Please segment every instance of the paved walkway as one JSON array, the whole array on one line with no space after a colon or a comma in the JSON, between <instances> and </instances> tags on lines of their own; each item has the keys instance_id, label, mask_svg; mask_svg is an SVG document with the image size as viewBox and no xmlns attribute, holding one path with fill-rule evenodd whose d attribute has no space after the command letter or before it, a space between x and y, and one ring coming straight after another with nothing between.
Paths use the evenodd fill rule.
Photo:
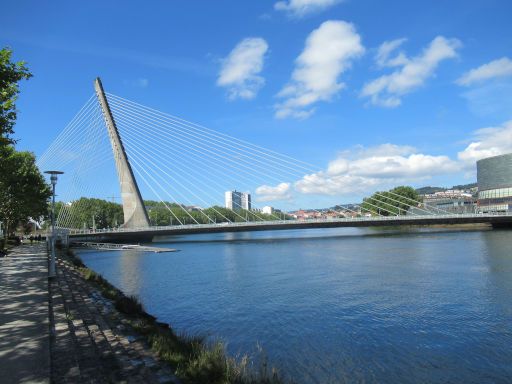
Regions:
<instances>
[{"instance_id":1,"label":"paved walkway","mask_svg":"<svg viewBox=\"0 0 512 384\"><path fill-rule=\"evenodd\" d=\"M0 383L50 383L50 358L49 335L48 304L47 255L44 244L23 245L16 248L6 257L0 258Z\"/></svg>"},{"instance_id":2,"label":"paved walkway","mask_svg":"<svg viewBox=\"0 0 512 384\"><path fill-rule=\"evenodd\" d=\"M113 303L104 297L86 281L75 267L69 262L58 259L57 268L57 279L47 281L48 257L44 244L21 245L12 250L8 256L0 259L0 384L23 383L179 383L168 364L159 360L143 339L133 331L127 318L115 310Z\"/></svg>"}]
</instances>

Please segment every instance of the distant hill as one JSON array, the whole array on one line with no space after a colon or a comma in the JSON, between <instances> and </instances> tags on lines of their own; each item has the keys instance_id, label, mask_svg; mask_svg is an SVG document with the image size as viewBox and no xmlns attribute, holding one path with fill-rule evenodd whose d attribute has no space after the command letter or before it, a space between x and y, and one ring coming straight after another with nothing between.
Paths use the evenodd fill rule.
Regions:
<instances>
[{"instance_id":1,"label":"distant hill","mask_svg":"<svg viewBox=\"0 0 512 384\"><path fill-rule=\"evenodd\" d=\"M417 188L416 191L418 194L423 195L428 194L432 194L436 192L439 192L447 190L447 188L439 187L426 186L426 187Z\"/></svg>"},{"instance_id":2,"label":"distant hill","mask_svg":"<svg viewBox=\"0 0 512 384\"><path fill-rule=\"evenodd\" d=\"M452 189L460 189L462 190L469 189L477 187L477 183L469 183L471 184L459 185L453 186Z\"/></svg>"},{"instance_id":3,"label":"distant hill","mask_svg":"<svg viewBox=\"0 0 512 384\"><path fill-rule=\"evenodd\" d=\"M460 185L456 185L450 188L438 187L427 186L416 189L416 192L421 195L430 194L437 192L445 191L449 189L469 190L469 189L477 187L477 183L469 183L471 184Z\"/></svg>"}]
</instances>

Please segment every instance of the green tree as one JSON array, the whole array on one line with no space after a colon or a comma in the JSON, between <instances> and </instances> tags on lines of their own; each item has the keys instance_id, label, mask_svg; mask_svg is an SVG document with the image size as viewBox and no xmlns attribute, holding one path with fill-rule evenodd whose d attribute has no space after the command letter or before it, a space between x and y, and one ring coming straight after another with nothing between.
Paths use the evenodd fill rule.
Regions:
<instances>
[{"instance_id":1,"label":"green tree","mask_svg":"<svg viewBox=\"0 0 512 384\"><path fill-rule=\"evenodd\" d=\"M0 146L3 146L16 143L11 136L14 132L14 125L17 117L16 102L19 92L19 88L18 83L24 79L29 79L32 75L23 61L15 62L11 62L12 51L8 48L4 48L0 50Z\"/></svg>"},{"instance_id":2,"label":"green tree","mask_svg":"<svg viewBox=\"0 0 512 384\"><path fill-rule=\"evenodd\" d=\"M399 186L389 191L377 192L370 197L363 199L363 203L361 205L362 212L368 212L377 215L390 216L401 215L405 215L410 207L420 203L420 198L417 192L412 187L404 186Z\"/></svg>"},{"instance_id":3,"label":"green tree","mask_svg":"<svg viewBox=\"0 0 512 384\"><path fill-rule=\"evenodd\" d=\"M56 203L56 215L57 219L62 208L66 210L66 222L57 224L68 226L72 228L90 228L94 227L98 229L108 228L112 228L122 224L124 220L122 205L97 198L89 198L81 197L81 198L65 204L60 202Z\"/></svg>"},{"instance_id":4,"label":"green tree","mask_svg":"<svg viewBox=\"0 0 512 384\"><path fill-rule=\"evenodd\" d=\"M221 223L230 221L235 222L270 220L291 219L291 217L283 213L277 213L270 215L242 209L235 211L219 206L214 206L204 209L192 209L181 204L149 200L145 200L144 203L152 226L164 226L184 224L202 224ZM83 197L77 200L68 203L56 202L56 217L58 218L61 210L65 209L65 222L58 224L73 228L92 228L94 219L94 226L98 229L115 227L123 223L123 212L122 205L100 199Z\"/></svg>"},{"instance_id":5,"label":"green tree","mask_svg":"<svg viewBox=\"0 0 512 384\"><path fill-rule=\"evenodd\" d=\"M161 202L146 200L144 202L152 225L164 226L172 224L176 225L180 223L187 224L193 224L197 223L204 224L230 222L260 221L264 220L266 221L283 219L290 220L289 216L281 213L272 215L242 209L235 211L219 206L214 206L201 210L191 210L184 206L179 204L167 202Z\"/></svg>"},{"instance_id":6,"label":"green tree","mask_svg":"<svg viewBox=\"0 0 512 384\"><path fill-rule=\"evenodd\" d=\"M17 152L11 145L0 147L0 221L4 222L5 235L14 230L20 221L26 221L31 217L35 219L48 214L48 202L51 195L51 191L49 185L45 182L44 178L35 164L35 156L29 152Z\"/></svg>"}]
</instances>

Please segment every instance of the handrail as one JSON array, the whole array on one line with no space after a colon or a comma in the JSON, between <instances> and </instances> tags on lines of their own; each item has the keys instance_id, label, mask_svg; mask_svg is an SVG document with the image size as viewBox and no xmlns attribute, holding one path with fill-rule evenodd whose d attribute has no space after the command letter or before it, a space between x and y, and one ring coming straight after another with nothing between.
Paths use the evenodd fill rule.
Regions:
<instances>
[{"instance_id":1,"label":"handrail","mask_svg":"<svg viewBox=\"0 0 512 384\"><path fill-rule=\"evenodd\" d=\"M326 223L369 222L383 222L392 221L411 222L425 220L434 221L438 220L471 218L490 219L501 217L512 217L512 212L508 213L490 213L480 214L474 213L452 214L422 215L406 216L408 215L388 216L352 217L316 219L298 220L280 220L266 221L244 222L221 223L205 224L188 224L180 225L158 226L135 228L111 228L91 230L59 228L67 231L71 235L103 234L124 233L128 232L163 231L173 230L177 231L189 229L202 229L217 228L221 227L226 228L252 227L269 226L281 226L287 224Z\"/></svg>"}]
</instances>

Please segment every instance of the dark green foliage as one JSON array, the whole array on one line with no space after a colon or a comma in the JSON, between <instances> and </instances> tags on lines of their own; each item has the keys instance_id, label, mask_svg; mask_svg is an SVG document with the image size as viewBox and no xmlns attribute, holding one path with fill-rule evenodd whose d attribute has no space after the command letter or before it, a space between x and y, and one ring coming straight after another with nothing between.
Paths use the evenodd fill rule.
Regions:
<instances>
[{"instance_id":1,"label":"dark green foliage","mask_svg":"<svg viewBox=\"0 0 512 384\"><path fill-rule=\"evenodd\" d=\"M464 190L469 190L473 188L477 187L477 183L468 183L470 184L459 185L455 185L450 188L438 187L432 187L430 186L418 188L417 187L416 191L419 195L432 194L436 192L440 192L445 191L449 189Z\"/></svg>"},{"instance_id":2,"label":"dark green foliage","mask_svg":"<svg viewBox=\"0 0 512 384\"><path fill-rule=\"evenodd\" d=\"M447 189L448 188L439 187L435 187L427 186L425 187L418 188L415 190L419 195L432 194L438 192L446 191Z\"/></svg>"},{"instance_id":3,"label":"dark green foliage","mask_svg":"<svg viewBox=\"0 0 512 384\"><path fill-rule=\"evenodd\" d=\"M100 199L83 197L67 204L72 204L67 208L70 210L72 219L71 227L76 228L92 228L94 223L95 228L99 229L108 228L112 228L122 224L124 220L122 205ZM60 202L56 202L56 218L65 203Z\"/></svg>"},{"instance_id":4,"label":"dark green foliage","mask_svg":"<svg viewBox=\"0 0 512 384\"><path fill-rule=\"evenodd\" d=\"M455 185L450 189L467 190L477 187L477 183L468 183L470 184L459 185Z\"/></svg>"},{"instance_id":5,"label":"dark green foliage","mask_svg":"<svg viewBox=\"0 0 512 384\"><path fill-rule=\"evenodd\" d=\"M286 220L291 219L288 215L281 213L276 213L272 215L242 209L235 211L219 206L214 206L201 210L188 208L175 203L150 201L144 201L152 225L163 226L183 224L195 224L196 222L200 224L230 222L259 221Z\"/></svg>"},{"instance_id":6,"label":"dark green foliage","mask_svg":"<svg viewBox=\"0 0 512 384\"><path fill-rule=\"evenodd\" d=\"M151 225L158 226L164 226L184 224L207 224L212 223L254 221L288 220L292 218L284 213L276 213L272 215L265 214L258 212L243 210L234 211L223 207L215 206L202 210L168 202L160 202L148 200L144 202L150 219ZM124 218L122 205L100 199L82 197L80 199L70 202L68 208L70 210L72 219L71 224L71 228L92 228L94 223L95 229L113 228L123 224ZM64 202L56 202L56 215L58 218L60 210L64 207Z\"/></svg>"},{"instance_id":7,"label":"dark green foliage","mask_svg":"<svg viewBox=\"0 0 512 384\"><path fill-rule=\"evenodd\" d=\"M3 47L0 51L0 219L4 224L4 230L6 235L16 227L21 220L24 225L29 217L36 219L47 214L47 201L51 193L35 164L35 156L29 152L17 152L12 145L16 142L12 137L17 116L16 102L19 91L19 82L24 79L28 79L32 76L23 62L11 62L12 50Z\"/></svg>"},{"instance_id":8,"label":"dark green foliage","mask_svg":"<svg viewBox=\"0 0 512 384\"><path fill-rule=\"evenodd\" d=\"M29 217L36 218L47 215L48 211L48 202L51 195L50 187L46 183L42 175L35 164L35 158L33 154L29 152L18 152L11 146L0 146L0 221L4 222L4 227L7 233L15 228L20 221L26 222Z\"/></svg>"},{"instance_id":9,"label":"dark green foliage","mask_svg":"<svg viewBox=\"0 0 512 384\"><path fill-rule=\"evenodd\" d=\"M18 82L24 79L28 79L33 76L22 61L16 63L11 61L12 51L8 48L4 48L0 50L0 147L15 143L11 136L14 132L13 128L17 117L16 105L15 105L19 90Z\"/></svg>"},{"instance_id":10,"label":"dark green foliage","mask_svg":"<svg viewBox=\"0 0 512 384\"><path fill-rule=\"evenodd\" d=\"M410 207L419 204L420 200L418 193L411 187L403 186L399 186L387 192L378 192L368 198L364 198L361 208L363 212L368 212L372 214L387 216L405 215Z\"/></svg>"},{"instance_id":11,"label":"dark green foliage","mask_svg":"<svg viewBox=\"0 0 512 384\"><path fill-rule=\"evenodd\" d=\"M134 296L122 296L115 299L115 305L116 309L123 313L130 315L140 315L144 313L143 307L139 300Z\"/></svg>"}]
</instances>

